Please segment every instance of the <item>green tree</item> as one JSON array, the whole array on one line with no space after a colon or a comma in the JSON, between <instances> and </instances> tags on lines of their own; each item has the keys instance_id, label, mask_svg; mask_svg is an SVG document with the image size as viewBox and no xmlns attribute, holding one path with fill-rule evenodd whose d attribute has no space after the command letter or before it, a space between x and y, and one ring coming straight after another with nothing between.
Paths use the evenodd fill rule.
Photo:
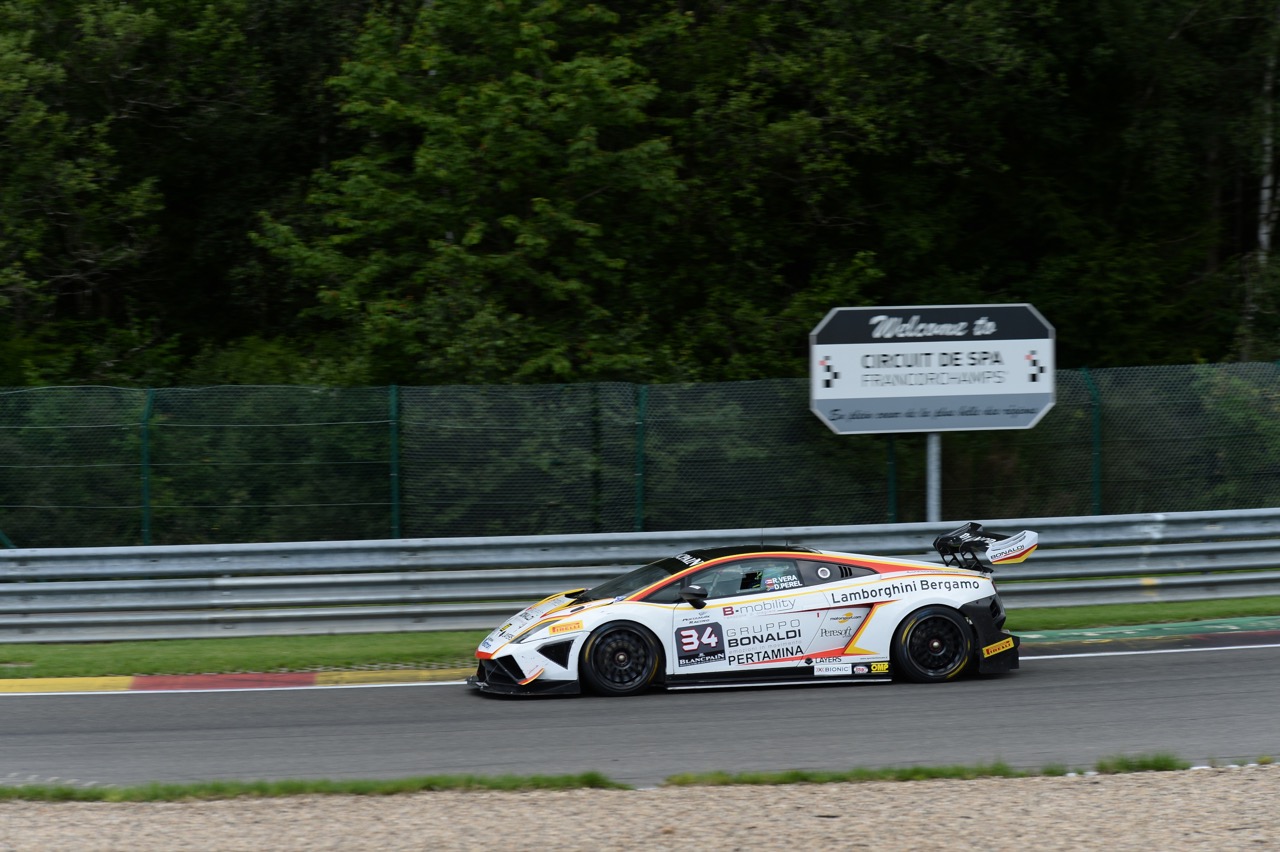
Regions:
<instances>
[{"instance_id":1,"label":"green tree","mask_svg":"<svg viewBox=\"0 0 1280 852\"><path fill-rule=\"evenodd\" d=\"M973 220L989 212L980 194L1012 167L1004 130L1017 114L1056 92L1053 58L1034 37L1051 13L1052 4L980 0L976 2L817 2L697 4L698 25L689 38L676 43L658 66L691 199L682 209L681 240L667 245L671 295L682 305L679 337L696 342L688 362L713 366L693 376L740 379L807 373L807 334L829 308L841 305L984 301L992 252L972 252Z\"/></svg>"},{"instance_id":2,"label":"green tree","mask_svg":"<svg viewBox=\"0 0 1280 852\"><path fill-rule=\"evenodd\" d=\"M68 107L66 93L75 88L58 45L66 9L54 9L34 0L10 0L0 5L0 175L0 317L0 384L24 384L29 378L30 365L46 353L61 354L101 319L117 320L128 337L127 280L154 244L149 218L159 204L153 180L124 177L110 139L114 116L82 114ZM120 44L143 39L156 27L152 14L102 3L87 3L76 9L74 27L82 36L85 51L99 51L106 31Z\"/></svg>"},{"instance_id":3,"label":"green tree","mask_svg":"<svg viewBox=\"0 0 1280 852\"><path fill-rule=\"evenodd\" d=\"M284 1L265 5L239 0L151 0L139 3L2 0L0 4L0 174L0 288L4 297L0 376L11 384L67 381L172 384L184 362L231 339L279 336L313 295L293 288L251 248L246 223L262 208L287 203L297 184L344 144L326 80L348 48L368 3Z\"/></svg>"},{"instance_id":4,"label":"green tree","mask_svg":"<svg viewBox=\"0 0 1280 852\"><path fill-rule=\"evenodd\" d=\"M321 318L348 326L354 351L368 353L376 381L443 382L555 381L647 372L654 355L641 342L652 338L652 310L635 288L656 242L675 225L682 191L670 142L646 112L659 90L635 55L653 41L676 37L684 22L677 14L636 22L591 3L488 3L448 0L425 6L406 33L389 15L372 18L355 55L335 80L350 128L365 138L361 153L338 162L317 177L310 201L319 214L309 224L267 220L260 240L289 262L291 271L317 286Z\"/></svg>"}]
</instances>

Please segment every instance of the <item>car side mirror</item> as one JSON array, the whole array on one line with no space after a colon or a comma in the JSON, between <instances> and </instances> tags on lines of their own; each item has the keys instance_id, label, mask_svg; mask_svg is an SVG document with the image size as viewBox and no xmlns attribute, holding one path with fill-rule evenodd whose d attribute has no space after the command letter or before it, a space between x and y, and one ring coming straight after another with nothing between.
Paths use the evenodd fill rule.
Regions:
<instances>
[{"instance_id":1,"label":"car side mirror","mask_svg":"<svg viewBox=\"0 0 1280 852\"><path fill-rule=\"evenodd\" d=\"M704 587L697 585L691 585L680 588L679 594L682 599L690 604L696 609L701 609L705 607L705 602L708 596L708 592Z\"/></svg>"}]
</instances>

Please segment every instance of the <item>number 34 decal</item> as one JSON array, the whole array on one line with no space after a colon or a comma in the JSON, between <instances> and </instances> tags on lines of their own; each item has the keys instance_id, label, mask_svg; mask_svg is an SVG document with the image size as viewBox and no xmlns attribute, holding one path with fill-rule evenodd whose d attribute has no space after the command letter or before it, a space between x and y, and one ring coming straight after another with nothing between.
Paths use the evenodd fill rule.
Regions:
<instances>
[{"instance_id":1,"label":"number 34 decal","mask_svg":"<svg viewBox=\"0 0 1280 852\"><path fill-rule=\"evenodd\" d=\"M675 637L677 648L677 665L681 667L721 662L725 661L726 657L722 627L719 623L713 622L708 624L692 626L675 630Z\"/></svg>"},{"instance_id":2,"label":"number 34 decal","mask_svg":"<svg viewBox=\"0 0 1280 852\"><path fill-rule=\"evenodd\" d=\"M718 624L711 624L704 627L692 627L679 630L676 635L679 641L681 650L685 652L696 652L706 648L717 649L721 646L722 642Z\"/></svg>"}]
</instances>

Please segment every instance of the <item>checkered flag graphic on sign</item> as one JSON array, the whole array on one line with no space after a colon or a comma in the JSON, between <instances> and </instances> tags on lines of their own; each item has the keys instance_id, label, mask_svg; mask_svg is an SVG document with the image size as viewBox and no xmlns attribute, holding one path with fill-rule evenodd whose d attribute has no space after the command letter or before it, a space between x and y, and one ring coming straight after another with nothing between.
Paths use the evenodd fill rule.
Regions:
<instances>
[{"instance_id":1,"label":"checkered flag graphic on sign","mask_svg":"<svg viewBox=\"0 0 1280 852\"><path fill-rule=\"evenodd\" d=\"M823 380L823 388L831 388L835 380L839 379L840 375L839 372L833 370L833 368L830 356L823 356L818 362L827 375Z\"/></svg>"},{"instance_id":2,"label":"checkered flag graphic on sign","mask_svg":"<svg viewBox=\"0 0 1280 852\"><path fill-rule=\"evenodd\" d=\"M1037 357L1037 351L1033 350L1025 356L1030 370L1029 380L1032 382L1037 382L1041 380L1041 376L1046 372L1046 367L1040 363Z\"/></svg>"}]
</instances>

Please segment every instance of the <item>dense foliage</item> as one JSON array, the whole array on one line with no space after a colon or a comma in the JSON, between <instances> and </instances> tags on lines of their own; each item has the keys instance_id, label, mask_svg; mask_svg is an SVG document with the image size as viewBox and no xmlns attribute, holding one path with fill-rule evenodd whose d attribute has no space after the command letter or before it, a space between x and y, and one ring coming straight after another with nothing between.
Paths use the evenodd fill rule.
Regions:
<instances>
[{"instance_id":1,"label":"dense foliage","mask_svg":"<svg viewBox=\"0 0 1280 852\"><path fill-rule=\"evenodd\" d=\"M77 383L156 386L235 383L392 384L717 381L804 376L808 332L831 306L1031 301L1057 326L1061 367L1270 359L1280 355L1280 298L1259 226L1267 201L1278 37L1275 4L1252 0L628 0L437 0L428 3L302 0L0 0L0 386Z\"/></svg>"}]
</instances>

